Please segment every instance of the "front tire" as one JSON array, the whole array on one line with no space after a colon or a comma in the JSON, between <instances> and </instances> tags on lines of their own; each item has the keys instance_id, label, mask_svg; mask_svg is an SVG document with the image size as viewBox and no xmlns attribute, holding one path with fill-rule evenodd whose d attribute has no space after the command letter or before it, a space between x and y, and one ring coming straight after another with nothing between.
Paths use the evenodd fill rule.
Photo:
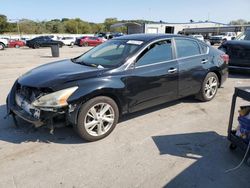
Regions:
<instances>
[{"instance_id":1,"label":"front tire","mask_svg":"<svg viewBox=\"0 0 250 188\"><path fill-rule=\"evenodd\" d=\"M5 45L2 43L0 43L0 50L4 50L5 49Z\"/></svg>"},{"instance_id":2,"label":"front tire","mask_svg":"<svg viewBox=\"0 0 250 188\"><path fill-rule=\"evenodd\" d=\"M77 121L77 125L73 125L77 133L84 139L88 141L96 141L106 137L107 136L113 131L118 121L119 115L119 111L117 105L114 100L108 97L103 96L97 97L96 97L88 101L81 106Z\"/></svg>"},{"instance_id":3,"label":"front tire","mask_svg":"<svg viewBox=\"0 0 250 188\"><path fill-rule=\"evenodd\" d=\"M197 96L198 99L205 102L208 101L212 100L215 96L217 92L219 85L219 81L217 75L213 72L211 72L207 74L203 82L202 87L200 91Z\"/></svg>"},{"instance_id":4,"label":"front tire","mask_svg":"<svg viewBox=\"0 0 250 188\"><path fill-rule=\"evenodd\" d=\"M36 49L40 48L40 45L37 43L36 42L33 46L34 49Z\"/></svg>"},{"instance_id":5,"label":"front tire","mask_svg":"<svg viewBox=\"0 0 250 188\"><path fill-rule=\"evenodd\" d=\"M88 47L89 46L88 42L84 42L83 45L84 47Z\"/></svg>"}]
</instances>

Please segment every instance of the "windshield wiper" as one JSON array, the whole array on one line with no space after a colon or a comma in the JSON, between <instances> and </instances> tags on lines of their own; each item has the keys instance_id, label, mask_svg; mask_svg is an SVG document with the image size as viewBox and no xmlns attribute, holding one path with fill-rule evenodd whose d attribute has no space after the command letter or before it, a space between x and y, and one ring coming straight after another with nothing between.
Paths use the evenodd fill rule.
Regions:
<instances>
[{"instance_id":1,"label":"windshield wiper","mask_svg":"<svg viewBox=\"0 0 250 188\"><path fill-rule=\"evenodd\" d=\"M86 63L83 61L76 61L76 59L71 59L71 61L78 64L85 65L86 66L97 67L97 65L96 64L92 64Z\"/></svg>"}]
</instances>

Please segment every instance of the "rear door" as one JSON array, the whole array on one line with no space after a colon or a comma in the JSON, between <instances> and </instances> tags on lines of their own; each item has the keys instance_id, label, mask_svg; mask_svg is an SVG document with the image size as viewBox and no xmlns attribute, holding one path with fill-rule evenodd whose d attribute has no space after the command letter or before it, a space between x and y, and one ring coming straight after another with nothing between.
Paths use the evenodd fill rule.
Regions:
<instances>
[{"instance_id":1,"label":"rear door","mask_svg":"<svg viewBox=\"0 0 250 188\"><path fill-rule=\"evenodd\" d=\"M176 99L177 95L178 73L178 64L173 55L173 48L171 39L167 39L160 41L156 42L148 46L138 57L135 64L133 69L128 70L127 85L127 89L129 106L130 112L139 110L175 99Z\"/></svg>"},{"instance_id":2,"label":"rear door","mask_svg":"<svg viewBox=\"0 0 250 188\"><path fill-rule=\"evenodd\" d=\"M200 90L204 79L207 73L207 70L209 66L209 62L210 60L208 54L208 48L205 43L204 45L202 42L202 46L200 46L198 41L192 39L179 37L177 38L176 36L175 40L176 54L179 66L179 84L178 88L179 92L179 97L182 97L198 93Z\"/></svg>"}]
</instances>

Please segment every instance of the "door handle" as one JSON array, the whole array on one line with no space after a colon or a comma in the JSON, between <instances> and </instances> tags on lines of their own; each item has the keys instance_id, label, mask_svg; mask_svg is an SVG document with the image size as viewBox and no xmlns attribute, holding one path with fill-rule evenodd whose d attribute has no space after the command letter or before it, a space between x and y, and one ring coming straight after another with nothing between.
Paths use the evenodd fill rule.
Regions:
<instances>
[{"instance_id":1,"label":"door handle","mask_svg":"<svg viewBox=\"0 0 250 188\"><path fill-rule=\"evenodd\" d=\"M208 60L207 59L203 59L201 62L201 64L204 64L208 62Z\"/></svg>"},{"instance_id":2,"label":"door handle","mask_svg":"<svg viewBox=\"0 0 250 188\"><path fill-rule=\"evenodd\" d=\"M175 73L177 72L177 68L170 68L168 71L168 73L172 73L170 74Z\"/></svg>"}]
</instances>

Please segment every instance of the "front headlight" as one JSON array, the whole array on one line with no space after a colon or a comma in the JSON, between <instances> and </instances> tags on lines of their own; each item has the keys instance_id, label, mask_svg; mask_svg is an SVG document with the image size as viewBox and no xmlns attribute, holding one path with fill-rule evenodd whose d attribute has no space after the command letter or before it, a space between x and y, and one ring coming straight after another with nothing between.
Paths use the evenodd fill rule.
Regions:
<instances>
[{"instance_id":1,"label":"front headlight","mask_svg":"<svg viewBox=\"0 0 250 188\"><path fill-rule=\"evenodd\" d=\"M47 95L42 96L34 101L32 104L33 106L38 107L52 107L54 108L59 107L63 107L68 105L67 100L78 88L76 85L75 87L73 87L61 90Z\"/></svg>"}]
</instances>

